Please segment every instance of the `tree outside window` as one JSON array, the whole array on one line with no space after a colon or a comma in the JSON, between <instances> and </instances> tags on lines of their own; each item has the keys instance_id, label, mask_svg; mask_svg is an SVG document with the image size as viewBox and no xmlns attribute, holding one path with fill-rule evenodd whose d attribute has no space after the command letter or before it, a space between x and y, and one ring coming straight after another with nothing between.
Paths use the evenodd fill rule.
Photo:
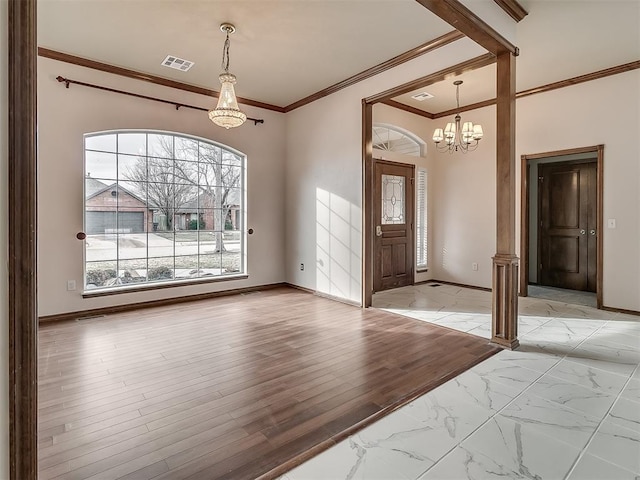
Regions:
<instances>
[{"instance_id":1,"label":"tree outside window","mask_svg":"<svg viewBox=\"0 0 640 480\"><path fill-rule=\"evenodd\" d=\"M123 131L85 136L85 229L87 234L86 249L86 288L116 287L120 285L230 275L244 273L244 185L246 157L230 148L197 138L157 132L129 132ZM107 199L101 190L117 190L117 195Z\"/></svg>"}]
</instances>

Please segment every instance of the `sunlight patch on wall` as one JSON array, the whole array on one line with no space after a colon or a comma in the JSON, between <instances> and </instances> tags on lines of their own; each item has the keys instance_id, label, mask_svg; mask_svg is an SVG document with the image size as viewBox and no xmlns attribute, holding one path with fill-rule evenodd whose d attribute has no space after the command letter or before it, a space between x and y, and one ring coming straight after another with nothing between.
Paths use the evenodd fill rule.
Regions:
<instances>
[{"instance_id":1,"label":"sunlight patch on wall","mask_svg":"<svg viewBox=\"0 0 640 480\"><path fill-rule=\"evenodd\" d=\"M360 302L361 290L361 209L339 196L317 187L316 192L316 287L317 291L353 301Z\"/></svg>"}]
</instances>

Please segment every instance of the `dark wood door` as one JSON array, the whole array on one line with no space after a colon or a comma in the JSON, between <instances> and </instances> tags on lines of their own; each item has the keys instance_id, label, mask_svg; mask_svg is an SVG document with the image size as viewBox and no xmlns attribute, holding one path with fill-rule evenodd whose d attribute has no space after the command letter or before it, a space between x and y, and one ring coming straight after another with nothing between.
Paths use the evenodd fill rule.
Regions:
<instances>
[{"instance_id":1,"label":"dark wood door","mask_svg":"<svg viewBox=\"0 0 640 480\"><path fill-rule=\"evenodd\" d=\"M596 163L581 163L579 164L539 164L539 250L540 254L539 277L540 284L554 287L596 292L597 246L598 237L597 226L597 176Z\"/></svg>"},{"instance_id":2,"label":"dark wood door","mask_svg":"<svg viewBox=\"0 0 640 480\"><path fill-rule=\"evenodd\" d=\"M373 191L374 219L374 292L414 284L414 237L413 233L414 211L414 166L396 163L374 160L374 187Z\"/></svg>"}]
</instances>

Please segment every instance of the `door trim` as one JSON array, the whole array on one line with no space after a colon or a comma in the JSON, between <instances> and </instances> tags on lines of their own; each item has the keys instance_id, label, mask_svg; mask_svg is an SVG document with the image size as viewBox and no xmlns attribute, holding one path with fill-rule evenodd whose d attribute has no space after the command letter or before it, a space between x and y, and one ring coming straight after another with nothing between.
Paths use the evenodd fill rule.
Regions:
<instances>
[{"instance_id":1,"label":"door trim","mask_svg":"<svg viewBox=\"0 0 640 480\"><path fill-rule=\"evenodd\" d=\"M411 240L410 244L412 251L412 261L411 274L412 282L410 285L415 285L416 263L416 234L415 230L416 218L416 207L415 209L416 200L415 179L416 165L408 163L398 162L376 158L373 158L369 164L371 176L371 187L367 204L368 203L371 209L371 229L369 232L371 236L372 248L371 255L372 261L372 293L375 293L375 274L376 242L373 230L377 223L375 220L375 211L373 207L378 200L375 196L375 189L377 178L375 174L375 169L376 165L386 165L412 169L410 180L411 195L413 201L411 221Z\"/></svg>"},{"instance_id":2,"label":"door trim","mask_svg":"<svg viewBox=\"0 0 640 480\"><path fill-rule=\"evenodd\" d=\"M520 260L521 265L520 274L520 296L528 297L529 259L529 225L530 221L529 210L530 204L529 200L530 190L529 180L530 166L530 161L543 158L564 156L585 153L596 153L597 185L597 195L596 208L597 228L599 235L597 244L596 277L596 292L597 308L602 310L603 302L603 239L604 235L603 224L603 162L604 144L592 146L533 154L521 155L521 203ZM562 159L557 162L562 164Z\"/></svg>"}]
</instances>

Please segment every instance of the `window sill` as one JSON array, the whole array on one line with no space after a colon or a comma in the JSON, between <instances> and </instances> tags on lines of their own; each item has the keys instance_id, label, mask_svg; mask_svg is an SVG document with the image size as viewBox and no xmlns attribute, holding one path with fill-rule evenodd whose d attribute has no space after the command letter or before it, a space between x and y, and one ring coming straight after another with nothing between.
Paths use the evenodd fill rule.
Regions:
<instances>
[{"instance_id":1,"label":"window sill","mask_svg":"<svg viewBox=\"0 0 640 480\"><path fill-rule=\"evenodd\" d=\"M90 298L115 295L157 290L168 288L172 288L227 281L249 279L248 274L238 274L236 275L228 275L211 278L205 278L178 280L167 282L148 283L141 285L123 286L93 289L83 291L82 298Z\"/></svg>"},{"instance_id":2,"label":"window sill","mask_svg":"<svg viewBox=\"0 0 640 480\"><path fill-rule=\"evenodd\" d=\"M428 272L428 268L418 268L417 270L416 268L416 273L424 273Z\"/></svg>"}]
</instances>

